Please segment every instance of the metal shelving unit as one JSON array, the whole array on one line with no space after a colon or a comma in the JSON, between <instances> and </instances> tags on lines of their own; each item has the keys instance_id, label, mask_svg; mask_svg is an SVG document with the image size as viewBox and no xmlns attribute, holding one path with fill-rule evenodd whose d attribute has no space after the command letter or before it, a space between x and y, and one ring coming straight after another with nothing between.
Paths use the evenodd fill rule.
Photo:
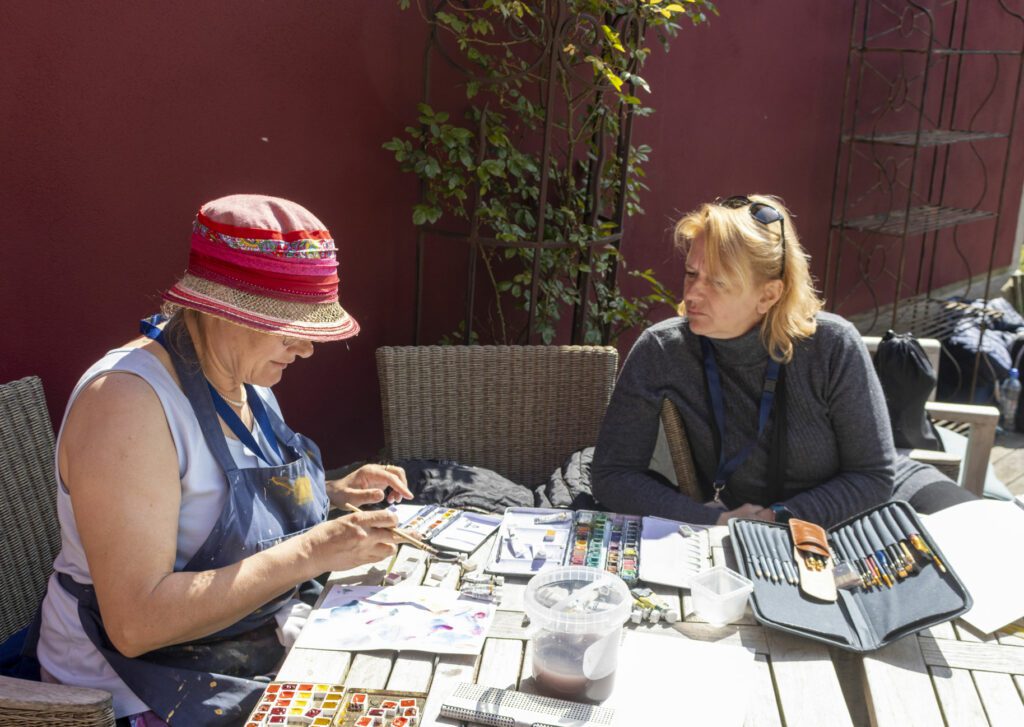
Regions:
<instances>
[{"instance_id":1,"label":"metal shelving unit","mask_svg":"<svg viewBox=\"0 0 1024 727\"><path fill-rule=\"evenodd\" d=\"M824 290L829 309L852 319L863 333L877 335L889 328L942 339L950 334L967 307L949 303L952 296L991 298L993 271L1009 262L996 257L1012 239L1015 207L1007 208L1007 180L1024 68L1024 17L1005 0L855 0L851 25L841 128L837 152Z\"/></svg>"}]
</instances>

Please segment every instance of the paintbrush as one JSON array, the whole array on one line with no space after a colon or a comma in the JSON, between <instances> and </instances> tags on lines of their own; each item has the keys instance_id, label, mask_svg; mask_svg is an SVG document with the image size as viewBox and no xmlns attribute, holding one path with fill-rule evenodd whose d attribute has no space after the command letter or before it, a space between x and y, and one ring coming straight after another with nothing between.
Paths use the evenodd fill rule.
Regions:
<instances>
[{"instance_id":1,"label":"paintbrush","mask_svg":"<svg viewBox=\"0 0 1024 727\"><path fill-rule=\"evenodd\" d=\"M404 529L397 527L390 527L389 529L400 538L411 545L431 554L437 554L438 552L435 548L425 543ZM357 507L347 502L345 506L349 511L357 513L362 511Z\"/></svg>"}]
</instances>

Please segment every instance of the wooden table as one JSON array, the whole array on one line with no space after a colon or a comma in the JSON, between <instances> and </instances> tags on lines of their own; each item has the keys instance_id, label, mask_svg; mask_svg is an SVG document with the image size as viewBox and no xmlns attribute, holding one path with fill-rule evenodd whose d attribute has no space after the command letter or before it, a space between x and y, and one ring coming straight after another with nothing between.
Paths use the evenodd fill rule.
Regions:
<instances>
[{"instance_id":1,"label":"wooden table","mask_svg":"<svg viewBox=\"0 0 1024 727\"><path fill-rule=\"evenodd\" d=\"M746 725L805 725L836 727L863 723L865 713L858 679L839 678L841 673L859 664L841 658L834 660L832 651L822 644L759 626L748 611L742 623L717 629L699 621L693 614L688 591L656 586L656 593L680 603L684 620L675 624L627 624L628 628L650 630L679 637L742 645L756 651L754 683L728 685L727 689L746 689L751 691ZM458 656L413 652L348 652L293 647L278 675L278 680L332 682L360 688L428 692L423 724L433 724L442 700L456 682L468 681L490 686L533 691L530 644L524 624L523 597L527 579L507 577L503 597L480 656ZM390 561L330 575L329 584L379 585ZM711 530L714 561L728 563L732 549L722 547L728 531L722 526ZM482 567L491 546L487 542L470 557ZM439 587L456 588L457 569ZM422 572L415 574L409 581L423 580Z\"/></svg>"},{"instance_id":2,"label":"wooden table","mask_svg":"<svg viewBox=\"0 0 1024 727\"><path fill-rule=\"evenodd\" d=\"M1005 725L1018 727L1024 724L1024 639L1016 628L1024 630L1024 620L1013 627L989 636L980 635L964 622L958 620L933 627L915 636L908 637L863 658L864 686L872 723L880 727L918 725Z\"/></svg>"}]
</instances>

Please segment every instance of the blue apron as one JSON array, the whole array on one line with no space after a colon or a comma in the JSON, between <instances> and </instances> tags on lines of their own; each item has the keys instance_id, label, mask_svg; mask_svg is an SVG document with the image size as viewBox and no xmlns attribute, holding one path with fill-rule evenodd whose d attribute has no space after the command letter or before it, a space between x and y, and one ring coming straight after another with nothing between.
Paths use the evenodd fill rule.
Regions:
<instances>
[{"instance_id":1,"label":"blue apron","mask_svg":"<svg viewBox=\"0 0 1024 727\"><path fill-rule=\"evenodd\" d=\"M246 718L266 684L246 677L272 672L285 653L275 635L275 612L299 590L291 588L226 629L197 641L163 648L130 660L115 649L104 631L94 587L77 583L65 574L59 574L59 583L78 600L79 615L86 634L123 681L154 712L169 724L194 725L232 725ZM200 368L186 360L197 361L194 345L183 325L174 341L166 342L157 330L146 332L165 346L203 432L207 445L228 479L228 498L208 538L182 570L201 571L230 565L325 521L329 505L319 449L312 441L288 428L273 409L265 409L285 465L239 469L229 451L208 384ZM250 406L260 406L257 394L247 385ZM315 592L319 587L315 582L307 585Z\"/></svg>"}]
</instances>

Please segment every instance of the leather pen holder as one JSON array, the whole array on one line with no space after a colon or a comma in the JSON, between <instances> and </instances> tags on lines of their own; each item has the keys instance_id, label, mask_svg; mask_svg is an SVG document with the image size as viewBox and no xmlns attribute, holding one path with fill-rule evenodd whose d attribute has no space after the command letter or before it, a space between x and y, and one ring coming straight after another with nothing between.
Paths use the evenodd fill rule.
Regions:
<instances>
[{"instance_id":1,"label":"leather pen holder","mask_svg":"<svg viewBox=\"0 0 1024 727\"><path fill-rule=\"evenodd\" d=\"M832 602L836 601L838 596L834 576L834 563L828 545L827 534L820 525L797 519L789 519L789 526L794 548L794 558L798 567L800 589L807 595L823 601Z\"/></svg>"}]
</instances>

